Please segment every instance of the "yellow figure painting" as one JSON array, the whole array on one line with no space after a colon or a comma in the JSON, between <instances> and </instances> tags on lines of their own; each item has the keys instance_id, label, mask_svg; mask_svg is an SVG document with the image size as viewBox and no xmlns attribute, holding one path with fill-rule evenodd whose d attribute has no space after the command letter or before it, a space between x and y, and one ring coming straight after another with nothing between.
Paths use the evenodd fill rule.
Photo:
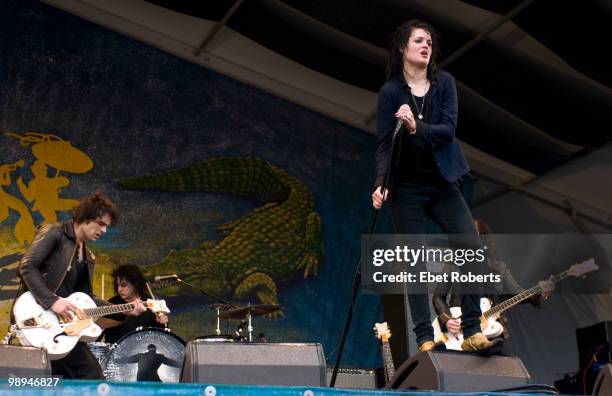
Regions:
<instances>
[{"instance_id":1,"label":"yellow figure painting","mask_svg":"<svg viewBox=\"0 0 612 396\"><path fill-rule=\"evenodd\" d=\"M44 223L54 222L58 220L57 212L71 210L78 205L79 200L60 197L61 191L70 185L70 181L67 177L60 175L60 172L73 173L85 173L93 169L93 162L89 156L71 145L71 143L53 135L30 132L23 135L8 132L3 135L18 139L22 146L30 146L35 160L30 167L33 177L26 183L20 175L17 179L16 184L22 196L28 202L33 203L31 212L38 212L43 219ZM26 206L18 199L5 192L0 197L0 224L7 218L2 216L10 207L18 211L24 208L31 224L32 217ZM20 244L31 239L24 239L23 235L18 235L18 228L27 228L18 221L15 228L15 234ZM3 176L3 185L11 185L10 174ZM15 170L17 166L23 167L24 161L20 160L18 164L12 164ZM34 233L34 227L32 223L32 236ZM24 218L22 214L20 220ZM16 209L18 205L20 209Z\"/></svg>"},{"instance_id":2,"label":"yellow figure painting","mask_svg":"<svg viewBox=\"0 0 612 396\"><path fill-rule=\"evenodd\" d=\"M35 226L31 215L28 209L24 203L4 190L5 186L9 186L12 184L11 177L11 172L15 171L18 167L22 167L24 163L23 159L11 164L4 164L0 165L0 223L4 222L9 217L9 209L13 209L19 214L19 218L16 223L14 231L15 237L20 245L23 245L31 243L35 234Z\"/></svg>"},{"instance_id":3,"label":"yellow figure painting","mask_svg":"<svg viewBox=\"0 0 612 396\"><path fill-rule=\"evenodd\" d=\"M59 197L61 189L67 187L70 183L68 178L60 176L48 177L48 168L46 163L38 158L30 168L34 176L27 186L20 176L16 182L22 195L29 202L34 202L31 212L38 211L43 218L43 223L50 223L58 221L56 211L69 211L78 206L79 201L74 199L64 199Z\"/></svg>"}]
</instances>

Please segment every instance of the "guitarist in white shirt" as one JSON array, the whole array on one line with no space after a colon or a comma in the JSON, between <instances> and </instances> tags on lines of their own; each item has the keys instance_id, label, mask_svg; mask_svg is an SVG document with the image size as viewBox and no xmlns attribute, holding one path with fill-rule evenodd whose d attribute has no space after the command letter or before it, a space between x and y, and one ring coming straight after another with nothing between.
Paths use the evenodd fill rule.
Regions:
<instances>
[{"instance_id":1,"label":"guitarist in white shirt","mask_svg":"<svg viewBox=\"0 0 612 396\"><path fill-rule=\"evenodd\" d=\"M523 292L524 288L518 284L507 267L506 263L495 259L495 248L493 242L487 236L492 233L490 227L483 221L478 219L473 222L489 253L489 257L487 261L488 267L494 272L501 275L501 282L496 290L492 290L491 296L483 296L490 299L492 304L496 304L505 298L507 294L514 295ZM461 319L452 317L450 306L460 306L460 302L462 297L459 291L453 288L450 283L439 283L436 287L433 296L433 305L438 317L438 322L441 328L452 335L457 336L461 330ZM541 294L537 294L522 303L530 302L535 307L541 308L543 300L547 299L550 294L554 289L554 283L549 280L539 282L539 284L545 292ZM508 330L507 321L503 314L498 318L504 329L501 336L503 340L508 338ZM443 272L450 272L454 266L448 264L444 267Z\"/></svg>"},{"instance_id":2,"label":"guitarist in white shirt","mask_svg":"<svg viewBox=\"0 0 612 396\"><path fill-rule=\"evenodd\" d=\"M21 259L18 271L21 282L18 296L30 290L39 305L46 309L50 309L65 321L71 321L78 308L66 298L75 292L82 292L93 298L97 305L109 305L105 301L97 299L93 296L92 281L95 261L95 257L85 246L85 241L95 241L105 234L108 227L117 219L117 209L107 196L99 191L83 198L75 210L71 221L41 225L38 230L33 242ZM97 360L84 342L78 342L68 355L58 360L51 360L53 375L61 375L65 378L94 379L103 379L104 376ZM146 310L142 302L137 301L133 310L126 314L137 316Z\"/></svg>"}]
</instances>

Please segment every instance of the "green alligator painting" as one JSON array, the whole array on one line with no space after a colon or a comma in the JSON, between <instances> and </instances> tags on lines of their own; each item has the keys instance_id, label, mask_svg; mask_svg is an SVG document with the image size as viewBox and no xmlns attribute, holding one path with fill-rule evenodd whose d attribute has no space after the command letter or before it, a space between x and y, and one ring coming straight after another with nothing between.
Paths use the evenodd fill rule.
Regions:
<instances>
[{"instance_id":1,"label":"green alligator painting","mask_svg":"<svg viewBox=\"0 0 612 396\"><path fill-rule=\"evenodd\" d=\"M160 262L143 267L149 275L179 273L184 280L216 296L241 300L256 296L261 303L277 304L277 284L299 274L306 278L310 275L316 275L322 260L321 219L315 211L313 196L307 186L293 176L261 159L251 158L216 158L194 164L179 170L118 182L120 187L130 189L154 189L167 191L188 192L199 191L229 193L258 200L263 203L242 218L216 227L223 239L216 241L206 241L196 248L171 252Z\"/></svg>"}]
</instances>

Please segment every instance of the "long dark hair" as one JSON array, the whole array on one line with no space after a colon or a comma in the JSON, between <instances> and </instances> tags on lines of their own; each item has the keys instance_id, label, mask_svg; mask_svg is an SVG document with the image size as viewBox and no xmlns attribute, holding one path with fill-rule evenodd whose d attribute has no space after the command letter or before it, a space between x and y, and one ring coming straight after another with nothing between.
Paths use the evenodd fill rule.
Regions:
<instances>
[{"instance_id":1,"label":"long dark hair","mask_svg":"<svg viewBox=\"0 0 612 396\"><path fill-rule=\"evenodd\" d=\"M427 68L427 77L431 82L437 70L436 61L439 55L438 38L437 32L428 24L416 19L412 19L399 26L395 31L392 37L389 50L389 56L386 69L386 82L395 78L403 78L403 52L406 47L410 36L413 30L418 28L426 31L430 34L432 41L432 53Z\"/></svg>"},{"instance_id":2,"label":"long dark hair","mask_svg":"<svg viewBox=\"0 0 612 396\"><path fill-rule=\"evenodd\" d=\"M115 293L118 293L117 279L124 280L132 284L138 294L140 299L148 298L149 294L146 287L146 281L140 269L135 265L123 265L115 269L112 273L113 283Z\"/></svg>"}]
</instances>

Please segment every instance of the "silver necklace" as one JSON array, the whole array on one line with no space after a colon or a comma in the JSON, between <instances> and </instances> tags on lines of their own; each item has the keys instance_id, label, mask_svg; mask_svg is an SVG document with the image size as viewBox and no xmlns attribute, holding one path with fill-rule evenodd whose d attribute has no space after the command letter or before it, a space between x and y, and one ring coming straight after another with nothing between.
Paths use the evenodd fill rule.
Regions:
<instances>
[{"instance_id":1,"label":"silver necklace","mask_svg":"<svg viewBox=\"0 0 612 396\"><path fill-rule=\"evenodd\" d=\"M418 117L421 121L423 118L423 112L425 101L425 97L427 93L427 90L424 96L422 98L422 102L420 110L412 91L412 89L410 89L411 96L417 110L418 114Z\"/></svg>"},{"instance_id":2,"label":"silver necklace","mask_svg":"<svg viewBox=\"0 0 612 396\"><path fill-rule=\"evenodd\" d=\"M424 96L423 94L423 102L421 102L421 107L419 110L419 105L416 101L416 99L412 93L412 88L410 91L410 96L412 96L412 100L414 103L414 107L416 107L417 111L420 114L416 117L419 117L419 121L423 119L423 110L425 107L425 96L427 96L427 92L426 91Z\"/></svg>"},{"instance_id":3,"label":"silver necklace","mask_svg":"<svg viewBox=\"0 0 612 396\"><path fill-rule=\"evenodd\" d=\"M411 95L416 108L418 113L418 119L421 120L423 119L423 115L422 114L424 106L425 100L424 96L423 99L420 110L414 96L411 91Z\"/></svg>"}]
</instances>

